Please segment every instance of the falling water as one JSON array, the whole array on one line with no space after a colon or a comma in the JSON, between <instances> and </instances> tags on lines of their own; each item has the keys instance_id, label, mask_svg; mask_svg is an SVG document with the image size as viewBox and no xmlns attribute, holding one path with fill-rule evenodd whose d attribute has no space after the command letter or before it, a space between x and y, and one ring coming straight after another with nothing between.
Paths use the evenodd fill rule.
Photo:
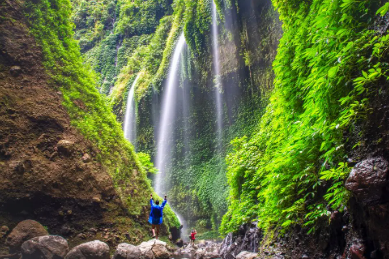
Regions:
<instances>
[{"instance_id":1,"label":"falling water","mask_svg":"<svg viewBox=\"0 0 389 259\"><path fill-rule=\"evenodd\" d=\"M223 109L222 102L222 92L223 88L222 83L220 77L220 69L219 48L218 39L217 16L217 11L216 6L214 1L212 1L212 28L213 50L213 56L214 72L215 76L214 80L215 90L216 103L217 135L217 145L219 150L221 148L222 134L223 123L222 120Z\"/></svg>"},{"instance_id":2,"label":"falling water","mask_svg":"<svg viewBox=\"0 0 389 259\"><path fill-rule=\"evenodd\" d=\"M182 102L182 114L183 136L182 136L184 147L183 163L186 167L190 166L189 159L190 161L190 144L189 146L190 138L190 134L189 132L191 127L190 125L191 105L190 88L190 84L185 82L185 78L184 74L189 77L190 72L188 68L189 64L189 57L190 53L188 48L184 48L183 54L181 56L181 79L182 85L181 90L182 96L181 94Z\"/></svg>"},{"instance_id":3,"label":"falling water","mask_svg":"<svg viewBox=\"0 0 389 259\"><path fill-rule=\"evenodd\" d=\"M125 138L131 142L136 150L136 118L135 107L134 94L135 86L139 77L139 73L135 79L129 91L127 99L126 114L125 112L124 130Z\"/></svg>"},{"instance_id":4,"label":"falling water","mask_svg":"<svg viewBox=\"0 0 389 259\"><path fill-rule=\"evenodd\" d=\"M159 171L155 178L154 187L155 191L161 196L165 195L166 191L164 187L163 181L165 174L169 169L171 162L173 150L173 138L174 124L176 112L176 98L178 85L178 77L177 75L180 61L180 57L185 45L185 38L183 32L180 36L174 51L170 67L166 86L164 90L162 102L161 117L159 124L159 127L157 140L156 165Z\"/></svg>"}]
</instances>

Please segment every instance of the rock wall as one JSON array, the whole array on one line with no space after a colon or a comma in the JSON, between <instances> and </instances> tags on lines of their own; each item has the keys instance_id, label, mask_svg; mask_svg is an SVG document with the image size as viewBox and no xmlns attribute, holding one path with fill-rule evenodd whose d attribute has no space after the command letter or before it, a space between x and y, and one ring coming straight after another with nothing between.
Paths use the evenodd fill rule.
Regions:
<instances>
[{"instance_id":1,"label":"rock wall","mask_svg":"<svg viewBox=\"0 0 389 259\"><path fill-rule=\"evenodd\" d=\"M138 243L148 236L149 227L145 227L148 212L145 206L139 215L129 216L128 210L123 206L110 175L98 159L99 151L94 144L87 140L72 126L68 113L62 104L63 100L59 84L56 89L49 85L49 78L43 65L44 57L34 38L30 33L19 2L10 0L0 4L0 12L3 16L0 20L0 171L0 252L6 250L4 242L10 230L20 221L26 219L34 219L40 222L54 234L60 234L69 238L70 245L98 237L112 244L129 239L133 242ZM166 234L166 226L162 230Z\"/></svg>"},{"instance_id":2,"label":"rock wall","mask_svg":"<svg viewBox=\"0 0 389 259\"><path fill-rule=\"evenodd\" d=\"M256 223L242 225L237 233L229 233L223 241L220 251L222 258L229 259L234 259L243 251L258 253L260 258L264 256L273 256L272 258L354 258L358 259L375 258L389 258L389 214L389 198L388 163L383 157L370 157L356 164L350 174L345 184L347 189L352 193L348 208L345 212L341 213L337 211L331 213L329 225L325 222L320 230L313 234L307 235L307 229L297 227L283 235L276 232L274 238L269 236L263 236L261 230L256 227Z\"/></svg>"}]
</instances>

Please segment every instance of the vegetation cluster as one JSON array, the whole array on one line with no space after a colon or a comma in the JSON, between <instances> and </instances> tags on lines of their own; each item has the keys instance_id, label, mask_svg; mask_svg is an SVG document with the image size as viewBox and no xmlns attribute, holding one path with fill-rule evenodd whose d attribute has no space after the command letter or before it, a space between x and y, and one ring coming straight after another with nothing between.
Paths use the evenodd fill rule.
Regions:
<instances>
[{"instance_id":1,"label":"vegetation cluster","mask_svg":"<svg viewBox=\"0 0 389 259\"><path fill-rule=\"evenodd\" d=\"M128 208L129 215L138 216L142 214L144 206L148 206L148 198L152 188L144 170L148 165L142 165L132 146L124 137L121 127L112 111L107 98L100 94L96 88L95 74L83 61L78 44L74 39L73 25L70 18L72 8L69 0L41 0L39 1L28 1L24 3L24 12L31 32L34 36L43 53L43 62L50 79L50 83L52 87L62 92L63 100L63 105L68 111L72 125L76 128L89 140L94 143L99 152L96 158L107 170L112 177L114 184L123 204ZM169 207L166 211L167 224L170 227L179 227L179 221Z\"/></svg>"},{"instance_id":2,"label":"vegetation cluster","mask_svg":"<svg viewBox=\"0 0 389 259\"><path fill-rule=\"evenodd\" d=\"M282 1L274 0L273 3L279 12L283 25L283 34L273 66L275 73L275 87L265 113L252 136L236 138L232 143L235 150L227 155L227 175L230 188L228 212L223 217L221 232L226 233L237 230L240 224L253 220L258 220L259 226L268 231L281 229L285 231L296 224L305 226L311 232L319 229L321 224L328 225L329 214L334 210L342 211L346 209L349 195L343 184L350 171L348 160L352 151L363 145L364 128L360 126L370 113L375 96L379 95L380 86L388 79L388 35L374 29L377 16L387 14L389 4L380 1L332 0L294 1L295 0Z\"/></svg>"}]
</instances>

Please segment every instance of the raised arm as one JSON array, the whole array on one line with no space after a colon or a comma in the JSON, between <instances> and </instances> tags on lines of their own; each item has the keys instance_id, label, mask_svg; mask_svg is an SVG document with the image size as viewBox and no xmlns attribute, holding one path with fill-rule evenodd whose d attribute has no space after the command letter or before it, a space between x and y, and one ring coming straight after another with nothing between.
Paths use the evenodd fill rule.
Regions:
<instances>
[{"instance_id":1,"label":"raised arm","mask_svg":"<svg viewBox=\"0 0 389 259\"><path fill-rule=\"evenodd\" d=\"M161 208L164 208L165 204L166 206L167 200L167 196L165 196L164 200L161 206Z\"/></svg>"},{"instance_id":2,"label":"raised arm","mask_svg":"<svg viewBox=\"0 0 389 259\"><path fill-rule=\"evenodd\" d=\"M153 198L151 193L150 198L150 204L152 208L153 206Z\"/></svg>"}]
</instances>

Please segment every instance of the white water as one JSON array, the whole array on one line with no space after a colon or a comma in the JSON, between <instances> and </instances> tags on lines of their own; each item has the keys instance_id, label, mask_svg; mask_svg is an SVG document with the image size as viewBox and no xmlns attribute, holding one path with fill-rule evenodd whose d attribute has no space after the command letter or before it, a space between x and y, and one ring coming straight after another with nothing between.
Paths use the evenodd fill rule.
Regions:
<instances>
[{"instance_id":1,"label":"white water","mask_svg":"<svg viewBox=\"0 0 389 259\"><path fill-rule=\"evenodd\" d=\"M138 80L140 74L138 74L135 79L129 91L127 99L126 114L125 112L124 130L125 138L131 142L136 150L136 119L135 106L134 93L136 84Z\"/></svg>"},{"instance_id":2,"label":"white water","mask_svg":"<svg viewBox=\"0 0 389 259\"><path fill-rule=\"evenodd\" d=\"M178 70L180 61L180 57L186 43L183 32L180 36L174 51L169 70L167 82L164 91L162 101L161 118L159 123L159 127L157 141L157 148L155 165L159 171L155 178L154 185L154 191L162 197L166 194L163 182L166 172L170 167L174 145L173 138L175 116L176 114L176 95L179 84L178 79Z\"/></svg>"},{"instance_id":3,"label":"white water","mask_svg":"<svg viewBox=\"0 0 389 259\"><path fill-rule=\"evenodd\" d=\"M217 16L217 10L214 1L212 1L212 26L213 58L214 72L215 76L214 81L215 90L216 106L216 111L217 117L216 115L217 125L217 145L218 149L221 149L221 144L223 136L222 137L223 121L222 122L223 117L222 92L223 88L222 83L220 77L220 67L219 48L218 39Z\"/></svg>"}]
</instances>

